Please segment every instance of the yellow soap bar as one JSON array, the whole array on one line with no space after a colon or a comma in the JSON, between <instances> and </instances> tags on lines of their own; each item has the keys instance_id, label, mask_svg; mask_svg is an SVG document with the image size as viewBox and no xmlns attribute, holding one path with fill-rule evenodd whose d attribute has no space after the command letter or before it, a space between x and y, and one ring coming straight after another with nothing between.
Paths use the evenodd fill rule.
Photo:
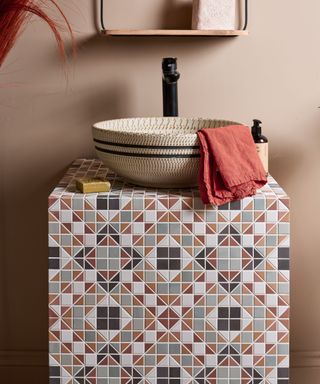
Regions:
<instances>
[{"instance_id":1,"label":"yellow soap bar","mask_svg":"<svg viewBox=\"0 0 320 384\"><path fill-rule=\"evenodd\" d=\"M102 178L78 178L80 179L76 179L76 186L78 190L85 194L89 193L108 192L111 190L111 186L110 182L106 179Z\"/></svg>"}]
</instances>

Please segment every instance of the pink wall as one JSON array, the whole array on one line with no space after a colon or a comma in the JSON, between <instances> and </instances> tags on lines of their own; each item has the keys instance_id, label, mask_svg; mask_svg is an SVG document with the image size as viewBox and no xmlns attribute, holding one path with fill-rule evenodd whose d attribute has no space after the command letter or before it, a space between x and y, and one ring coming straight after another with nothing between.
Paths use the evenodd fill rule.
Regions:
<instances>
[{"instance_id":1,"label":"pink wall","mask_svg":"<svg viewBox=\"0 0 320 384\"><path fill-rule=\"evenodd\" d=\"M182 76L180 84L180 113L185 116L213 117L230 119L250 124L252 118L257 117L264 121L264 132L270 138L271 172L292 198L292 349L303 353L293 355L300 365L310 357L310 351L320 351L320 308L318 304L320 260L319 256L320 176L320 109L320 33L319 24L320 4L318 0L300 1L285 0L251 1L250 36L229 39L223 38L126 38L109 39L97 36L94 23L95 13L94 1L84 0L60 2L74 27L79 47L78 58L67 67L67 81L51 34L46 25L35 20L27 29L1 69L0 106L0 192L1 196L0 321L0 366L14 364L30 359L30 364L46 364L47 330L47 196L70 162L77 157L94 157L91 135L91 124L100 120L119 117L161 115L161 57L177 55ZM189 18L188 0L177 1L176 13L170 12L173 1L157 0L106 0L107 24L116 27L148 27L165 25L169 27L185 26ZM1 363L2 354L12 363ZM46 376L46 368L39 368L38 373ZM2 350L13 350L9 358ZM1 367L6 373L11 372L9 368ZM320 366L320 360L315 359L315 365Z\"/></svg>"}]
</instances>

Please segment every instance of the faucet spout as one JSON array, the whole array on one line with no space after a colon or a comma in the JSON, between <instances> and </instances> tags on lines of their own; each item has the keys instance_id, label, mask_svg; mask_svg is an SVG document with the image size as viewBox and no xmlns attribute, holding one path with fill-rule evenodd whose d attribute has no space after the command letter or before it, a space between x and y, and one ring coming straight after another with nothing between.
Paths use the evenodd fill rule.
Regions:
<instances>
[{"instance_id":1,"label":"faucet spout","mask_svg":"<svg viewBox=\"0 0 320 384\"><path fill-rule=\"evenodd\" d=\"M178 116L178 82L180 75L177 69L177 58L164 58L162 62L163 78L162 76L163 90L163 116Z\"/></svg>"}]
</instances>

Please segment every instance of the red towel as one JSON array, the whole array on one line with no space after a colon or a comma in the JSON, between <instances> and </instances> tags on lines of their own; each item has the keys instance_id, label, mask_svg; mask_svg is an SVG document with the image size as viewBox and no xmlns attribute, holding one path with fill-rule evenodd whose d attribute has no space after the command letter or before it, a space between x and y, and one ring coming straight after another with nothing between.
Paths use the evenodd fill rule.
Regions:
<instances>
[{"instance_id":1,"label":"red towel","mask_svg":"<svg viewBox=\"0 0 320 384\"><path fill-rule=\"evenodd\" d=\"M222 205L228 202L241 199L256 194L256 190L260 188L267 183L266 173L257 152L256 147L249 128L241 124L213 129L203 129L198 131L198 135L200 142L201 153L199 183L199 187L202 200L206 204Z\"/></svg>"}]
</instances>

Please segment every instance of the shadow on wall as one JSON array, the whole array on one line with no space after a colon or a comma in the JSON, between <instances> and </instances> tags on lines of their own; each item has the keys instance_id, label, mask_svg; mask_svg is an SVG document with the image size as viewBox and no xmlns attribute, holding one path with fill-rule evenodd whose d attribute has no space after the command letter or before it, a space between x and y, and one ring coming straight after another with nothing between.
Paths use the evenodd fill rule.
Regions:
<instances>
[{"instance_id":1,"label":"shadow on wall","mask_svg":"<svg viewBox=\"0 0 320 384\"><path fill-rule=\"evenodd\" d=\"M111 119L115 119L120 118L129 114L128 109L130 102L129 91L124 83L117 83L107 87L103 86L101 90L96 90L93 94L89 95L84 95L85 97L81 100L81 105L86 105L87 108L86 117L88 114L92 116L91 124L105 120Z\"/></svg>"},{"instance_id":2,"label":"shadow on wall","mask_svg":"<svg viewBox=\"0 0 320 384\"><path fill-rule=\"evenodd\" d=\"M99 34L77 40L81 59L91 59L93 54L95 59L106 56L111 60L120 60L118 58L130 55L134 58L139 57L139 55L147 56L158 57L164 52L171 53L176 56L180 55L184 57L189 55L193 56L197 54L199 50L206 51L209 47L211 52L224 47L226 43L230 44L235 43L236 39L222 36L218 37L201 37L197 36L189 37L141 36L132 36L128 37L124 36L109 37ZM71 46L67 46L67 52L71 52Z\"/></svg>"},{"instance_id":3,"label":"shadow on wall","mask_svg":"<svg viewBox=\"0 0 320 384\"><path fill-rule=\"evenodd\" d=\"M291 186L294 182L296 180L306 176L311 166L319 164L320 158L320 138L319 125L317 122L317 117L311 115L301 122L301 126L311 139L308 145L308 150L306 150L304 141L296 145L288 145L288 142L284 141L271 141L269 149L270 165L271 173L277 180L281 180L281 184L284 185ZM295 191L288 190L289 195L297 193L297 187L295 187ZM315 153L319 154L313 158L309 158ZM319 111L319 120L320 118L320 109Z\"/></svg>"},{"instance_id":4,"label":"shadow on wall","mask_svg":"<svg viewBox=\"0 0 320 384\"><path fill-rule=\"evenodd\" d=\"M192 2L188 3L183 2L176 0L167 0L165 4L161 18L161 24L164 29L190 29L192 21Z\"/></svg>"},{"instance_id":5,"label":"shadow on wall","mask_svg":"<svg viewBox=\"0 0 320 384\"><path fill-rule=\"evenodd\" d=\"M270 157L270 168L272 176L277 180L281 180L281 185L286 185L291 184L291 180L288 180L288 178L295 178L297 173L301 171L299 168L304 166L301 151L296 151L291 147L285 146L282 148L274 148L269 155ZM274 156L273 153L277 153Z\"/></svg>"},{"instance_id":6,"label":"shadow on wall","mask_svg":"<svg viewBox=\"0 0 320 384\"><path fill-rule=\"evenodd\" d=\"M95 156L91 134L91 124L101 120L116 118L126 114L127 90L125 86L115 81L113 83L101 84L101 88L85 89L72 95L55 93L29 98L28 91L23 94L25 106L17 108L22 114L35 103L37 104L37 114L26 116L26 123L32 127L28 133L21 132L21 126L13 122L10 126L10 130L21 141L17 145L21 150L10 164L10 171L16 172L17 167L23 166L24 171L10 183L2 184L0 189L4 188L3 211L1 211L1 222L5 216L1 239L1 266L0 271L1 293L1 326L0 351L21 348L28 350L43 350L46 354L48 321L47 308L48 297L47 284L47 264L48 258L47 235L47 200L50 193L70 164L75 158ZM57 145L49 145L57 142L58 137L62 138L58 152ZM24 326L15 331L19 321L23 320ZM2 143L10 148L13 143ZM33 344L27 341L33 339ZM17 103L22 103L21 98Z\"/></svg>"}]
</instances>

